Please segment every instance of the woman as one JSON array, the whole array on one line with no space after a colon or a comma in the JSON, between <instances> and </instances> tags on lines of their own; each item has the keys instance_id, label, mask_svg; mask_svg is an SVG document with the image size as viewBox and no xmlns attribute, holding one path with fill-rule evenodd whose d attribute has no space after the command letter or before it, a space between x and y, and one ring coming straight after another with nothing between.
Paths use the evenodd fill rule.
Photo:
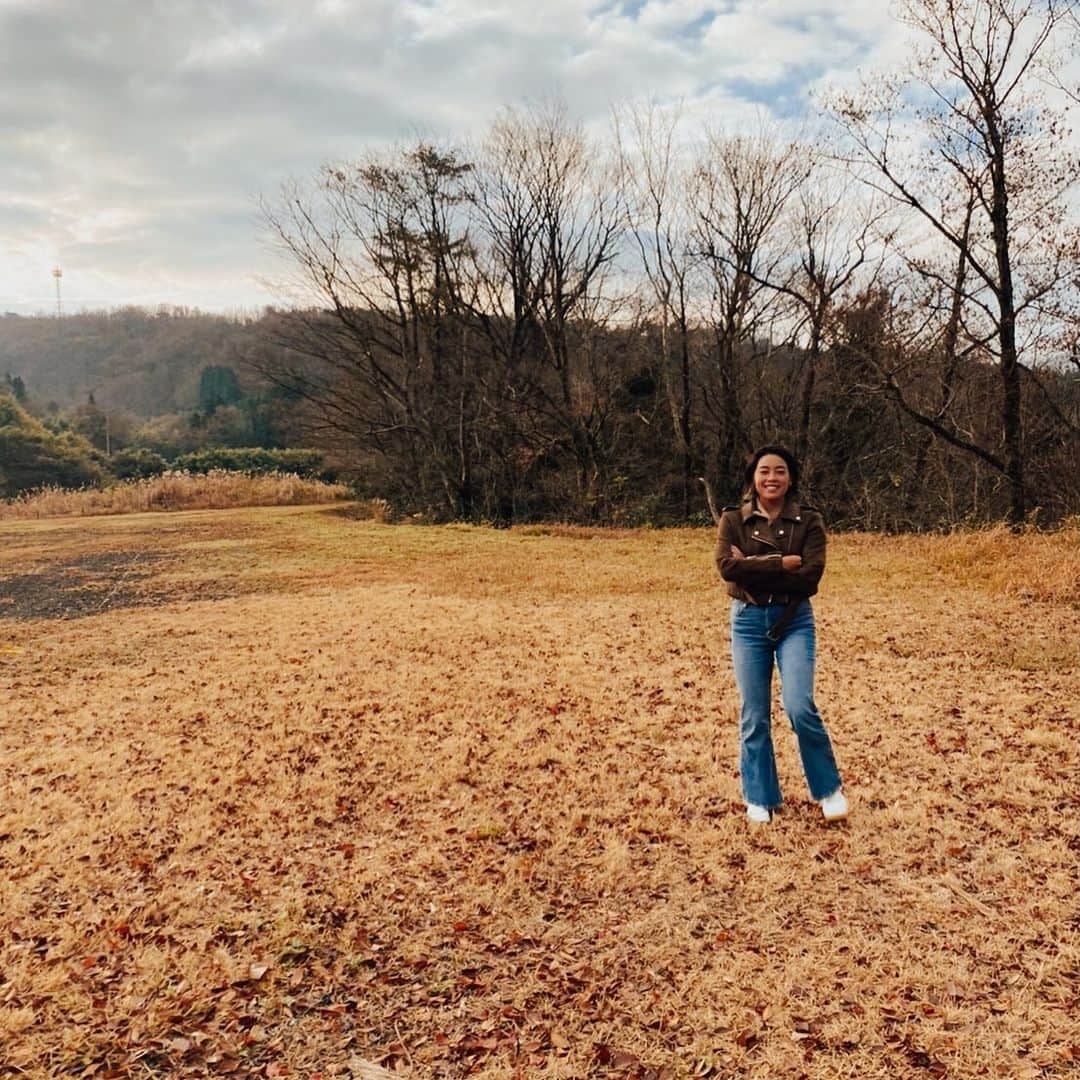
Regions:
<instances>
[{"instance_id":1,"label":"woman","mask_svg":"<svg viewBox=\"0 0 1080 1080\"><path fill-rule=\"evenodd\" d=\"M749 820L765 824L782 801L771 734L770 702L774 659L780 673L783 705L795 732L808 787L829 822L847 817L848 808L829 737L814 702L815 624L809 597L815 594L825 567L826 538L820 514L796 501L800 466L793 455L781 446L765 446L756 451L746 467L743 505L725 509L720 520L716 562L731 597L731 640L734 671L741 698L740 739L740 771Z\"/></svg>"}]
</instances>

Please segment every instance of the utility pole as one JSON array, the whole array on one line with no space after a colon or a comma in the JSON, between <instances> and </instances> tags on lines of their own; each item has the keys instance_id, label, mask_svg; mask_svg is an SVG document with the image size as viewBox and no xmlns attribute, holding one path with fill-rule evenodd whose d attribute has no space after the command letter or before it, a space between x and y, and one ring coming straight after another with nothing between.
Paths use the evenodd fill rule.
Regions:
<instances>
[{"instance_id":1,"label":"utility pole","mask_svg":"<svg viewBox=\"0 0 1080 1080\"><path fill-rule=\"evenodd\" d=\"M56 301L56 341L58 362L63 354L62 300L61 295L61 280L64 273L58 264L51 270L55 285Z\"/></svg>"}]
</instances>

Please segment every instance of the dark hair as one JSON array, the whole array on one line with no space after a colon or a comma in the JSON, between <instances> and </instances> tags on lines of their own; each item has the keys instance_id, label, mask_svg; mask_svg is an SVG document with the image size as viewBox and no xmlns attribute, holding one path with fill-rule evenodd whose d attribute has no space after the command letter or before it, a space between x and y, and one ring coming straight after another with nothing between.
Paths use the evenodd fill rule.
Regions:
<instances>
[{"instance_id":1,"label":"dark hair","mask_svg":"<svg viewBox=\"0 0 1080 1080\"><path fill-rule=\"evenodd\" d=\"M766 445L757 449L748 460L744 473L744 484L743 489L744 495L754 496L754 475L759 462L765 455L774 455L782 458L787 466L791 482L789 491L792 495L797 492L800 474L799 464L793 453L785 447L777 445Z\"/></svg>"}]
</instances>

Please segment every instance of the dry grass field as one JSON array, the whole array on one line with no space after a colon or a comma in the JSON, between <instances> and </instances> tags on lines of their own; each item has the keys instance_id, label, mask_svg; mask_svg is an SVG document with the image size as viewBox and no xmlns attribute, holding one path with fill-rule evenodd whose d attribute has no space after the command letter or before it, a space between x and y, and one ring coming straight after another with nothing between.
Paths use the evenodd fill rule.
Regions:
<instances>
[{"instance_id":1,"label":"dry grass field","mask_svg":"<svg viewBox=\"0 0 1080 1080\"><path fill-rule=\"evenodd\" d=\"M742 817L736 769L736 700L726 653L727 606L711 563L712 533L378 526L326 505L0 523L0 1076L50 1076L467 1077L1009 1078L1064 1077L1080 1073L1080 609L1080 536L835 537L819 601L819 697L854 806L848 823L828 827L808 800L786 721L775 722L786 806L771 825L753 830Z\"/></svg>"}]
</instances>

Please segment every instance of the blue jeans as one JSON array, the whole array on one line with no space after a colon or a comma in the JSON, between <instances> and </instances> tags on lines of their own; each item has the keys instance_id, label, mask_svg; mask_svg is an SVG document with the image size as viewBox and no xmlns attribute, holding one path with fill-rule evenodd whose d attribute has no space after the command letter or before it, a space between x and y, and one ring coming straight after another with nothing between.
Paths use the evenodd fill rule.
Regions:
<instances>
[{"instance_id":1,"label":"blue jeans","mask_svg":"<svg viewBox=\"0 0 1080 1080\"><path fill-rule=\"evenodd\" d=\"M783 605L756 606L734 599L731 606L731 640L734 671L742 702L740 721L740 769L745 802L773 809L782 803L771 734L771 690L774 659L780 673L783 705L796 735L810 795L818 801L840 789L841 781L829 737L814 701L815 623L809 598L800 605L778 644L767 638L767 632L785 610Z\"/></svg>"}]
</instances>

